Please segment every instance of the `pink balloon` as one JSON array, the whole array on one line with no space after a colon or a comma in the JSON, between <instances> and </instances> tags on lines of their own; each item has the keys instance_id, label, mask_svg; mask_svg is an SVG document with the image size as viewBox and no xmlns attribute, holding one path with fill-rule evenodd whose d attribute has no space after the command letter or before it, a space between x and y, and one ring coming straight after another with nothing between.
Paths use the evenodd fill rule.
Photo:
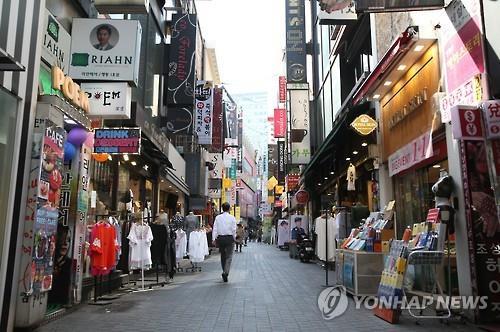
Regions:
<instances>
[{"instance_id":1,"label":"pink balloon","mask_svg":"<svg viewBox=\"0 0 500 332\"><path fill-rule=\"evenodd\" d=\"M94 132L89 132L87 135L87 137L84 143L85 143L86 146L91 147L93 146L94 142Z\"/></svg>"}]
</instances>

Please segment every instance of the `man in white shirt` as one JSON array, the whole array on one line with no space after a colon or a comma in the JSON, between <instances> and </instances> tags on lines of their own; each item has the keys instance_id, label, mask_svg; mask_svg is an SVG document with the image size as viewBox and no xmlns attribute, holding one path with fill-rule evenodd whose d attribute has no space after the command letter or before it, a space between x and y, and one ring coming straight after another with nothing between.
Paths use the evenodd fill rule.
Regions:
<instances>
[{"instance_id":1,"label":"man in white shirt","mask_svg":"<svg viewBox=\"0 0 500 332\"><path fill-rule=\"evenodd\" d=\"M222 204L223 213L217 216L215 219L213 227L212 236L214 243L217 242L221 256L221 263L223 272L222 275L224 282L227 282L234 249L234 242L236 238L236 220L233 216L229 214L230 204L226 202Z\"/></svg>"}]
</instances>

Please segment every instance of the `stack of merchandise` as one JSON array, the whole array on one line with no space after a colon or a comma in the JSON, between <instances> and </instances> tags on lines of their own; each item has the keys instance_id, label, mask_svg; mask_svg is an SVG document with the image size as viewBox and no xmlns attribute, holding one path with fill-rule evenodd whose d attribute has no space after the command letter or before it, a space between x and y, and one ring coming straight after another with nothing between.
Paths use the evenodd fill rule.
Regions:
<instances>
[{"instance_id":1,"label":"stack of merchandise","mask_svg":"<svg viewBox=\"0 0 500 332\"><path fill-rule=\"evenodd\" d=\"M393 232L392 228L394 223L389 219L385 219L382 213L376 212L372 212L369 217L365 220L364 224L359 228L352 229L349 237L344 240L341 246L342 249L363 250L370 252L383 252L383 242L392 238ZM385 247L388 249L388 241Z\"/></svg>"}]
</instances>

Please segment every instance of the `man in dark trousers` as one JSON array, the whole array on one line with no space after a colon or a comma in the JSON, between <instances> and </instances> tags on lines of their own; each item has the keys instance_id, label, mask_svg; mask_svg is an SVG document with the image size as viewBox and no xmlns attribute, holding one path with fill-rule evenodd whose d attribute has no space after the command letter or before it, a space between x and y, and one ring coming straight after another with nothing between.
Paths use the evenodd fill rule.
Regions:
<instances>
[{"instance_id":1,"label":"man in dark trousers","mask_svg":"<svg viewBox=\"0 0 500 332\"><path fill-rule=\"evenodd\" d=\"M215 218L212 234L213 241L217 243L221 256L221 263L223 272L222 275L224 282L227 282L234 249L234 244L236 237L236 220L233 216L229 214L230 208L230 204L226 202L222 204L223 213L219 215Z\"/></svg>"}]
</instances>

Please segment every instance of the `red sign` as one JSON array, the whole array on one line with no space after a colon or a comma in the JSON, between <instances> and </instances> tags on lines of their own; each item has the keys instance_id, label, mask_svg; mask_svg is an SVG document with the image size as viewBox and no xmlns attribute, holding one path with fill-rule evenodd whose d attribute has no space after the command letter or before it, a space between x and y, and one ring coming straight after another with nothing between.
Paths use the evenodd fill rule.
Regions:
<instances>
[{"instance_id":1,"label":"red sign","mask_svg":"<svg viewBox=\"0 0 500 332\"><path fill-rule=\"evenodd\" d=\"M489 139L500 138L500 100L492 100L483 103L484 116L485 124L486 134Z\"/></svg>"},{"instance_id":2,"label":"red sign","mask_svg":"<svg viewBox=\"0 0 500 332\"><path fill-rule=\"evenodd\" d=\"M439 220L439 208L435 208L433 209L429 209L427 216L426 221L430 223L437 223Z\"/></svg>"},{"instance_id":3,"label":"red sign","mask_svg":"<svg viewBox=\"0 0 500 332\"><path fill-rule=\"evenodd\" d=\"M498 140L493 140L491 141L492 145L493 157L495 167L497 176L500 176L500 140L496 139Z\"/></svg>"},{"instance_id":4,"label":"red sign","mask_svg":"<svg viewBox=\"0 0 500 332\"><path fill-rule=\"evenodd\" d=\"M222 126L223 122L222 111L222 90L216 87L214 90L213 120L212 129L212 145L211 150L214 152L222 152L223 145L222 136Z\"/></svg>"},{"instance_id":5,"label":"red sign","mask_svg":"<svg viewBox=\"0 0 500 332\"><path fill-rule=\"evenodd\" d=\"M286 110L284 109L275 109L274 112L274 137L277 138L285 138L286 136L287 123L286 114Z\"/></svg>"},{"instance_id":6,"label":"red sign","mask_svg":"<svg viewBox=\"0 0 500 332\"><path fill-rule=\"evenodd\" d=\"M451 112L452 118L452 128L454 139L473 140L482 140L484 137L481 118L482 118L481 110L479 108L471 106L457 106L452 108Z\"/></svg>"},{"instance_id":7,"label":"red sign","mask_svg":"<svg viewBox=\"0 0 500 332\"><path fill-rule=\"evenodd\" d=\"M306 205L309 200L309 195L307 191L303 190L299 190L296 194L295 197L297 201L298 204Z\"/></svg>"},{"instance_id":8,"label":"red sign","mask_svg":"<svg viewBox=\"0 0 500 332\"><path fill-rule=\"evenodd\" d=\"M300 176L295 174L289 174L286 178L286 182L288 187L288 191L294 191L297 187L299 182Z\"/></svg>"},{"instance_id":9,"label":"red sign","mask_svg":"<svg viewBox=\"0 0 500 332\"><path fill-rule=\"evenodd\" d=\"M279 79L279 102L281 103L285 103L286 101L286 77L284 76L280 76Z\"/></svg>"}]
</instances>

